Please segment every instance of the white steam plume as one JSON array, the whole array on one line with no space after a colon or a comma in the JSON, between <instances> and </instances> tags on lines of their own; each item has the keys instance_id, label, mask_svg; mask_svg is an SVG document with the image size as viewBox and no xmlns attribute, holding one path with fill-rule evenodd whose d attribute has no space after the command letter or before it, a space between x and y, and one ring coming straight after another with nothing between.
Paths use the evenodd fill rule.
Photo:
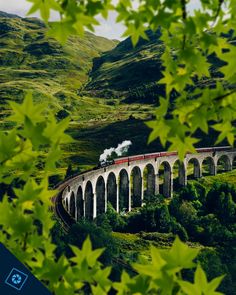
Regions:
<instances>
[{"instance_id":1,"label":"white steam plume","mask_svg":"<svg viewBox=\"0 0 236 295\"><path fill-rule=\"evenodd\" d=\"M121 156L128 151L129 147L133 144L132 143L130 140L126 140L121 143L120 142L116 148L112 147L108 149L105 149L103 153L100 156L100 157L99 161L102 162L107 161L108 156L109 158L114 152L117 156Z\"/></svg>"}]
</instances>

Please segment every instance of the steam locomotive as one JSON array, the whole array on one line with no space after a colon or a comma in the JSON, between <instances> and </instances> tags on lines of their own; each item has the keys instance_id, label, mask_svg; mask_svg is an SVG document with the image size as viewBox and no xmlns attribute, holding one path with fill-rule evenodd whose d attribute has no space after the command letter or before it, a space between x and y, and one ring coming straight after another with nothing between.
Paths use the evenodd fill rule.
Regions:
<instances>
[{"instance_id":1,"label":"steam locomotive","mask_svg":"<svg viewBox=\"0 0 236 295\"><path fill-rule=\"evenodd\" d=\"M178 153L175 151L169 151L171 152L166 151L168 152L163 152L144 154L131 156L119 158L116 158L112 160L105 161L101 161L98 166L100 168L106 167L112 165L116 165L133 162L134 161L138 161L146 159L156 159L162 157L176 156ZM225 151L230 150L233 148L229 146L225 146L223 147L218 147L200 148L196 149L197 153L213 152L213 156L217 151Z\"/></svg>"},{"instance_id":2,"label":"steam locomotive","mask_svg":"<svg viewBox=\"0 0 236 295\"><path fill-rule=\"evenodd\" d=\"M104 160L99 162L98 167L101 168L106 167L110 165L113 165L115 163L114 159L112 160L105 160L107 161Z\"/></svg>"}]
</instances>

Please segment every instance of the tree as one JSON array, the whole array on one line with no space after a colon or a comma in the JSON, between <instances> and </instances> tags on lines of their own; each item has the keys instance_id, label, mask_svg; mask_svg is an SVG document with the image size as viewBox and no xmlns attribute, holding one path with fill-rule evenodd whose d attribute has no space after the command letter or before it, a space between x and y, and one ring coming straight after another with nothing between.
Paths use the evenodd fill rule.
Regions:
<instances>
[{"instance_id":1,"label":"tree","mask_svg":"<svg viewBox=\"0 0 236 295\"><path fill-rule=\"evenodd\" d=\"M83 35L85 29L93 31L95 26L99 24L97 16L101 15L106 19L110 11L115 11L117 15L117 22L122 22L126 28L123 36L130 36L134 47L138 42L140 38L149 39L146 32L150 29L154 32L161 30L161 40L165 49L161 57L163 68L162 73L163 77L158 83L165 86L165 97L159 97L159 106L156 111L156 120L147 124L152 130L149 139L149 143L158 137L164 146L169 142L169 149L178 150L181 160L187 151L195 152L194 146L199 141L194 134L199 130L207 134L211 128L219 132L216 143L220 143L226 138L230 145L234 144L236 128L233 123L236 117L235 101L236 97L235 88L236 76L235 72L236 60L236 47L234 46L236 9L234 0L199 0L200 8L194 11L190 11L188 0L171 1L167 0L141 0L137 1L125 0L119 0L114 3L112 0L30 0L32 4L29 14L39 11L44 21L48 22L52 9L60 14L60 19L49 24L50 28L49 35L64 43L71 34L78 34ZM218 65L214 72L210 69L212 59L218 61ZM213 76L217 78L210 83Z\"/></svg>"}]
</instances>

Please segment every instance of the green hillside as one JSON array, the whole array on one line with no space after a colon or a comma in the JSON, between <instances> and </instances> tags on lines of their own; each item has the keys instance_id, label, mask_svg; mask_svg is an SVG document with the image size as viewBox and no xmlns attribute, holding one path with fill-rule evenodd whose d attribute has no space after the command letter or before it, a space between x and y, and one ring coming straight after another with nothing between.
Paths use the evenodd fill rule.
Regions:
<instances>
[{"instance_id":1,"label":"green hillside","mask_svg":"<svg viewBox=\"0 0 236 295\"><path fill-rule=\"evenodd\" d=\"M106 148L112 147L125 140L130 139L133 144L130 150L131 155L155 151L163 149L158 140L147 146L149 130L144 122L151 119L155 110L153 103L157 101L158 95L164 90L155 83L161 76L161 67L160 56L163 51L163 46L159 39L160 33L153 34L149 32L149 41L140 40L134 49L129 38L117 44L118 42L86 33L84 38L71 37L65 46L61 46L58 42L46 36L47 29L44 23L35 18L22 18L0 12L0 126L7 127L6 115L8 114L6 100L22 101L25 89L33 90L34 98L40 101L46 100L55 110L58 114L58 120L69 114L71 118L69 133L78 141L64 147L64 154L58 171L64 172L70 162L75 168L86 169L97 164L100 153ZM204 145L208 146L213 144L213 135L205 137ZM202 138L202 134L197 135Z\"/></svg>"},{"instance_id":2,"label":"green hillside","mask_svg":"<svg viewBox=\"0 0 236 295\"><path fill-rule=\"evenodd\" d=\"M84 38L74 37L70 38L66 45L62 47L58 42L46 36L47 29L44 23L35 18L21 18L14 15L10 15L2 12L0 15L0 34L1 38L0 47L0 110L5 110L5 101L8 99L21 100L23 96L23 90L32 89L37 99L46 99L59 108L64 107L69 110L76 106L77 98L77 90L88 80L88 74L92 67L93 62L93 58L98 57L102 52L113 49L117 42L101 37L96 36L90 33L86 33Z\"/></svg>"},{"instance_id":3,"label":"green hillside","mask_svg":"<svg viewBox=\"0 0 236 295\"><path fill-rule=\"evenodd\" d=\"M6 116L8 112L6 100L22 101L24 91L28 89L33 90L35 100L47 100L57 111L62 108L69 112L71 119L69 133L78 141L74 143L64 147L64 156L61 162L62 172L66 169L68 163L72 163L76 168L85 169L97 164L99 155L105 148L116 145L126 139L131 139L134 144L132 148L132 153L140 153L147 150L155 150L161 146L154 144L147 146L147 139L149 132L143 121L151 117L154 110L152 105L132 104L126 104L113 99L97 98L90 94L86 95L83 90L84 86L88 80L88 75L93 67L94 59L100 57L102 52L109 51L116 46L117 41L108 40L102 37L98 37L90 33L86 33L84 38L72 37L63 48L54 40L46 37L47 28L41 21L35 18L22 18L1 12L0 17L0 34L1 38L0 55L0 124L5 128L7 123Z\"/></svg>"},{"instance_id":4,"label":"green hillside","mask_svg":"<svg viewBox=\"0 0 236 295\"><path fill-rule=\"evenodd\" d=\"M131 39L129 38L119 43L116 47L109 51L104 53L99 57L94 59L93 69L90 74L90 80L85 89L89 95L101 97L107 97L122 98L124 102L156 103L159 96L165 96L164 85L156 84L162 77L162 63L160 58L165 49L163 44L160 39L161 35L160 30L155 33L151 31L147 31L147 33L149 40L143 40L142 38L134 48L131 42ZM210 69L211 77L200 80L194 79L195 87L207 87L212 86L220 79L224 76L217 70L225 63L218 59L215 54L208 55L208 60L211 65ZM232 37L232 31L228 34L223 36L228 39L228 42L235 43L235 41ZM190 93L193 88L189 88Z\"/></svg>"},{"instance_id":5,"label":"green hillside","mask_svg":"<svg viewBox=\"0 0 236 295\"><path fill-rule=\"evenodd\" d=\"M119 43L115 48L110 51L105 53L100 57L95 59L94 62L93 69L90 75L91 79L89 83L86 85L86 89L90 94L98 96L125 97L127 102L128 102L145 98L144 102L156 102L157 94L163 93L163 88L157 85L156 82L162 77L161 70L161 62L160 57L164 49L162 44L159 39L160 33L147 32L150 41L140 40L134 49L130 39L129 38Z\"/></svg>"}]
</instances>

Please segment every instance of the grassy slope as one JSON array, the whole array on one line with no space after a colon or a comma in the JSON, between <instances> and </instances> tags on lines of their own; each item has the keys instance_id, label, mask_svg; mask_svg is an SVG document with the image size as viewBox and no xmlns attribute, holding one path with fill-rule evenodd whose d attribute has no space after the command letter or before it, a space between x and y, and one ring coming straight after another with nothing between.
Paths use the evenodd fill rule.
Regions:
<instances>
[{"instance_id":1,"label":"grassy slope","mask_svg":"<svg viewBox=\"0 0 236 295\"><path fill-rule=\"evenodd\" d=\"M160 56L163 51L163 46L159 40L159 34L153 34L149 32L150 41L148 42L141 39L138 44L134 49L129 38L122 42L116 47L95 60L92 73L91 71L91 80L86 87L86 90L95 95L99 96L103 95L107 96L111 95L129 97L131 93L137 92L145 88L145 93L147 93L146 101L152 102L156 100L156 95L153 96L154 88L157 95L163 92L163 88L157 87L156 82L162 77L161 72L161 67Z\"/></svg>"},{"instance_id":2,"label":"grassy slope","mask_svg":"<svg viewBox=\"0 0 236 295\"><path fill-rule=\"evenodd\" d=\"M233 170L231 171L226 173L222 173L215 176L208 176L204 177L199 180L198 181L206 187L211 187L212 184L217 181L218 182L225 183L229 183L233 185L236 185L236 170ZM233 168L235 169L235 167Z\"/></svg>"},{"instance_id":3,"label":"grassy slope","mask_svg":"<svg viewBox=\"0 0 236 295\"><path fill-rule=\"evenodd\" d=\"M132 102L142 101L143 103L148 102L156 102L158 97L165 95L164 86L156 83L158 81L163 77L161 72L163 69L160 57L165 49L160 39L160 32L153 33L150 31L146 31L149 37L148 41L141 39L134 49L129 38L121 42L114 48L112 50L105 53L100 57L95 59L93 69L90 75L91 79L84 90L86 90L93 95L111 97L120 97L125 99L125 101ZM211 78L206 78L201 81L196 82L197 87L205 87L214 84L216 80L218 80L223 76L218 72L218 68L223 65L222 61L218 60L215 55L212 55L207 58L212 65L210 69L211 73Z\"/></svg>"},{"instance_id":4,"label":"grassy slope","mask_svg":"<svg viewBox=\"0 0 236 295\"><path fill-rule=\"evenodd\" d=\"M63 48L60 44L54 40L46 37L47 28L40 20L33 18L20 18L2 13L0 15L0 36L1 36L0 49L0 109L5 111L7 99L18 101L22 99L24 90L30 89L35 91L35 97L39 100L47 100L58 109L62 107L72 111L76 106L78 100L77 91L88 80L88 73L92 67L93 58L97 57L104 51L112 49L116 44L116 42L105 38L96 36L90 33L86 33L84 38L72 37Z\"/></svg>"}]
</instances>

